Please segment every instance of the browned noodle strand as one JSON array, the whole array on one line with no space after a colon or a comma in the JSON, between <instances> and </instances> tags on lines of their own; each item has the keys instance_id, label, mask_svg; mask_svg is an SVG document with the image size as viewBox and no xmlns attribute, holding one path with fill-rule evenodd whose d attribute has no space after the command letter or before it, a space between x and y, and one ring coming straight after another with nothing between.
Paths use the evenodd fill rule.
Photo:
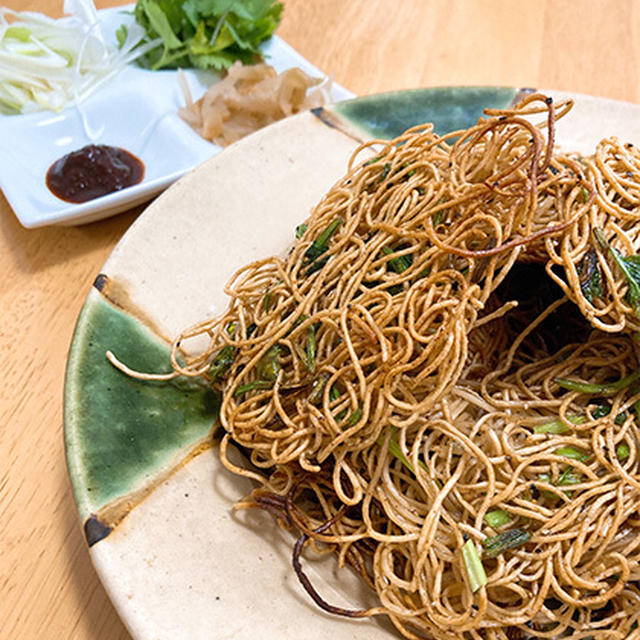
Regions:
<instances>
[{"instance_id":1,"label":"browned noodle strand","mask_svg":"<svg viewBox=\"0 0 640 640\"><path fill-rule=\"evenodd\" d=\"M591 158L553 152L555 120L570 111L570 101L555 105L548 97L533 93L512 109L490 111L471 128L439 137L430 125L415 126L393 141L372 141L356 150L347 173L312 211L288 254L252 262L238 271L225 288L231 300L224 314L184 331L174 342L172 360L176 375L201 376L222 390L223 462L231 470L257 480L261 486L236 507L262 507L299 534L293 564L304 587L326 611L359 617L366 612L333 607L320 596L299 565L303 546L337 553L340 565L350 564L376 592L380 603L366 614L386 614L405 637L444 640L554 638L625 639L634 631L640 618L640 391L634 332L640 330L640 259L633 258L640 246L640 153L614 139L603 140ZM487 578L474 585L463 549L472 545ZM239 468L226 455L232 441L248 452L253 468ZM194 336L206 336L209 347L186 359L180 347ZM540 288L522 273L544 280ZM545 290L559 284L549 300Z\"/></svg>"}]
</instances>

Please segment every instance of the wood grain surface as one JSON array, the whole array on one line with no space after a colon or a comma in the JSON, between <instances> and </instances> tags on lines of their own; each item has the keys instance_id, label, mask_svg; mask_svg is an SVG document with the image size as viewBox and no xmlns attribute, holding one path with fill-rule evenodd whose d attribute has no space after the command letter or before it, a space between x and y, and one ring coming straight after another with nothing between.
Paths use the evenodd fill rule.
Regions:
<instances>
[{"instance_id":1,"label":"wood grain surface","mask_svg":"<svg viewBox=\"0 0 640 640\"><path fill-rule=\"evenodd\" d=\"M0 638L14 639L125 640L130 638L91 566L67 478L62 435L62 399L66 355L78 313L96 274L118 240L141 212L142 207L104 221L82 226L24 230L0 193L0 514ZM442 85L499 85L553 88L640 102L640 2L635 0L285 0L285 12L278 34L309 60L347 88L360 95L405 88ZM61 15L63 0L9 0L4 6ZM100 8L122 2L97 1Z\"/></svg>"}]
</instances>

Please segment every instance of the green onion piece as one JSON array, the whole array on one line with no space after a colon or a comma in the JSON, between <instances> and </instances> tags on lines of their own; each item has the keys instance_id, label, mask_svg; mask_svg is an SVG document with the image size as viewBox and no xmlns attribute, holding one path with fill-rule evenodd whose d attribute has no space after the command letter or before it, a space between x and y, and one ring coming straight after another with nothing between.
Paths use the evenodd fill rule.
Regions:
<instances>
[{"instance_id":1,"label":"green onion piece","mask_svg":"<svg viewBox=\"0 0 640 640\"><path fill-rule=\"evenodd\" d=\"M307 277L320 270L326 265L328 261L328 257L318 260L314 260L305 272L304 274L306 278Z\"/></svg>"},{"instance_id":2,"label":"green onion piece","mask_svg":"<svg viewBox=\"0 0 640 640\"><path fill-rule=\"evenodd\" d=\"M308 399L311 404L317 405L321 403L323 395L324 389L328 380L328 375L324 374L320 376L320 377L313 381L312 388Z\"/></svg>"},{"instance_id":3,"label":"green onion piece","mask_svg":"<svg viewBox=\"0 0 640 640\"><path fill-rule=\"evenodd\" d=\"M413 466L404 454L397 440L395 427L391 427L391 435L388 446L389 452L403 464L411 473L415 475L415 472ZM377 444L381 446L384 442L384 434L380 434L377 440ZM419 461L420 466L426 471L428 471L427 466L421 461ZM438 482L437 478L435 482Z\"/></svg>"},{"instance_id":4,"label":"green onion piece","mask_svg":"<svg viewBox=\"0 0 640 640\"><path fill-rule=\"evenodd\" d=\"M534 433L541 434L541 433L562 434L571 431L560 418L558 418L542 424L535 425L533 429ZM568 416L568 420L573 424L583 424L587 419L583 416L574 415L576 416Z\"/></svg>"},{"instance_id":5,"label":"green onion piece","mask_svg":"<svg viewBox=\"0 0 640 640\"><path fill-rule=\"evenodd\" d=\"M307 330L307 334L305 350L305 356L306 354L305 363L307 368L311 373L315 373L316 365L315 357L316 353L316 324L312 324Z\"/></svg>"},{"instance_id":6,"label":"green onion piece","mask_svg":"<svg viewBox=\"0 0 640 640\"><path fill-rule=\"evenodd\" d=\"M581 190L581 194L582 202L585 203L589 200L589 191L584 187L582 187Z\"/></svg>"},{"instance_id":7,"label":"green onion piece","mask_svg":"<svg viewBox=\"0 0 640 640\"><path fill-rule=\"evenodd\" d=\"M333 401L338 399L341 395L341 393L339 389L334 385L332 385L331 390L330 388L329 395L330 401Z\"/></svg>"},{"instance_id":8,"label":"green onion piece","mask_svg":"<svg viewBox=\"0 0 640 640\"><path fill-rule=\"evenodd\" d=\"M264 310L266 313L269 309L271 301L271 296L270 292L267 291L264 296L263 300L263 304Z\"/></svg>"},{"instance_id":9,"label":"green onion piece","mask_svg":"<svg viewBox=\"0 0 640 640\"><path fill-rule=\"evenodd\" d=\"M363 414L362 409L358 407L349 417L347 421L348 425L350 426L354 426L359 421Z\"/></svg>"},{"instance_id":10,"label":"green onion piece","mask_svg":"<svg viewBox=\"0 0 640 640\"><path fill-rule=\"evenodd\" d=\"M383 169L379 177L378 182L381 182L385 180L388 176L390 172L391 168L391 162L387 162L383 164Z\"/></svg>"},{"instance_id":11,"label":"green onion piece","mask_svg":"<svg viewBox=\"0 0 640 640\"><path fill-rule=\"evenodd\" d=\"M232 364L235 358L236 353L236 349L230 345L225 345L214 357L211 362L208 374L212 383L217 382L225 376Z\"/></svg>"},{"instance_id":12,"label":"green onion piece","mask_svg":"<svg viewBox=\"0 0 640 640\"><path fill-rule=\"evenodd\" d=\"M621 442L616 448L616 455L619 460L622 461L626 460L630 454L630 448L628 444Z\"/></svg>"},{"instance_id":13,"label":"green onion piece","mask_svg":"<svg viewBox=\"0 0 640 640\"><path fill-rule=\"evenodd\" d=\"M511 521L511 516L507 511L502 509L498 509L493 511L487 512L484 517L485 522L491 527L495 529L500 527L506 524Z\"/></svg>"},{"instance_id":14,"label":"green onion piece","mask_svg":"<svg viewBox=\"0 0 640 640\"><path fill-rule=\"evenodd\" d=\"M305 257L311 262L315 261L318 257L326 251L328 242L333 234L335 233L342 223L342 219L338 217L327 226L305 252Z\"/></svg>"},{"instance_id":15,"label":"green onion piece","mask_svg":"<svg viewBox=\"0 0 640 640\"><path fill-rule=\"evenodd\" d=\"M574 460L583 461L587 460L590 456L590 454L587 454L569 446L564 446L556 449L554 453L561 456L569 458Z\"/></svg>"},{"instance_id":16,"label":"green onion piece","mask_svg":"<svg viewBox=\"0 0 640 640\"><path fill-rule=\"evenodd\" d=\"M608 248L609 252L626 279L628 284L627 299L636 312L636 315L640 313L640 255L623 256L615 247L610 246L602 230L598 228L594 228L593 233L601 247L604 249Z\"/></svg>"},{"instance_id":17,"label":"green onion piece","mask_svg":"<svg viewBox=\"0 0 640 640\"><path fill-rule=\"evenodd\" d=\"M256 380L239 386L234 392L234 396L241 395L249 391L258 390L262 390L269 389L273 387L273 381L260 380Z\"/></svg>"},{"instance_id":18,"label":"green onion piece","mask_svg":"<svg viewBox=\"0 0 640 640\"><path fill-rule=\"evenodd\" d=\"M530 532L515 528L486 539L482 541L486 553L488 557L495 557L507 550L515 548L524 544L530 540L531 536Z\"/></svg>"},{"instance_id":19,"label":"green onion piece","mask_svg":"<svg viewBox=\"0 0 640 640\"><path fill-rule=\"evenodd\" d=\"M415 475L414 469L410 462L406 457L403 452L397 440L396 435L396 430L392 426L392 431L391 436L389 442L389 452L411 471Z\"/></svg>"},{"instance_id":20,"label":"green onion piece","mask_svg":"<svg viewBox=\"0 0 640 640\"><path fill-rule=\"evenodd\" d=\"M581 393L596 395L614 395L619 391L627 387L640 377L640 368L638 370L614 382L596 384L583 382L561 378L555 378L554 381L562 388L572 391L577 391Z\"/></svg>"},{"instance_id":21,"label":"green onion piece","mask_svg":"<svg viewBox=\"0 0 640 640\"><path fill-rule=\"evenodd\" d=\"M546 482L555 486L568 486L578 484L582 482L582 474L576 473L573 471L573 467L568 466L562 474L558 478L556 482L552 482L551 474L541 474L539 477L541 481ZM541 492L547 497L553 499L557 499L558 496L554 493L546 490ZM567 497L571 497L571 493L567 491L563 491Z\"/></svg>"},{"instance_id":22,"label":"green onion piece","mask_svg":"<svg viewBox=\"0 0 640 640\"><path fill-rule=\"evenodd\" d=\"M304 234L309 226L305 223L302 223L296 227L296 233L295 231L296 239L300 239Z\"/></svg>"},{"instance_id":23,"label":"green onion piece","mask_svg":"<svg viewBox=\"0 0 640 640\"><path fill-rule=\"evenodd\" d=\"M247 339L251 337L256 330L257 329L257 325L255 323L251 323L251 324L247 326L246 333L246 337Z\"/></svg>"},{"instance_id":24,"label":"green onion piece","mask_svg":"<svg viewBox=\"0 0 640 640\"><path fill-rule=\"evenodd\" d=\"M281 368L280 359L281 347L278 345L274 345L262 356L257 365L256 370L260 380L266 381L270 381L272 386L276 379Z\"/></svg>"},{"instance_id":25,"label":"green onion piece","mask_svg":"<svg viewBox=\"0 0 640 640\"><path fill-rule=\"evenodd\" d=\"M400 274L407 270L411 265L411 261L409 257L404 255L402 256L398 256L389 260L388 263L391 268L398 274ZM382 253L386 256L393 254L394 250L387 246L383 246L382 249Z\"/></svg>"},{"instance_id":26,"label":"green onion piece","mask_svg":"<svg viewBox=\"0 0 640 640\"><path fill-rule=\"evenodd\" d=\"M446 216L446 209L442 209L432 214L432 224L435 230L444 220Z\"/></svg>"},{"instance_id":27,"label":"green onion piece","mask_svg":"<svg viewBox=\"0 0 640 640\"><path fill-rule=\"evenodd\" d=\"M598 405L591 413L593 419L599 419L606 416L610 414L612 408L608 405Z\"/></svg>"},{"instance_id":28,"label":"green onion piece","mask_svg":"<svg viewBox=\"0 0 640 640\"><path fill-rule=\"evenodd\" d=\"M463 560L467 574L470 589L474 593L487 584L487 576L474 542L469 539L461 548Z\"/></svg>"},{"instance_id":29,"label":"green onion piece","mask_svg":"<svg viewBox=\"0 0 640 640\"><path fill-rule=\"evenodd\" d=\"M559 486L564 486L578 484L582 481L582 475L577 473L573 473L573 469L570 465L559 477L556 484Z\"/></svg>"},{"instance_id":30,"label":"green onion piece","mask_svg":"<svg viewBox=\"0 0 640 640\"><path fill-rule=\"evenodd\" d=\"M623 424L627 417L627 413L625 412L620 412L616 417L614 421L615 424L619 426Z\"/></svg>"}]
</instances>

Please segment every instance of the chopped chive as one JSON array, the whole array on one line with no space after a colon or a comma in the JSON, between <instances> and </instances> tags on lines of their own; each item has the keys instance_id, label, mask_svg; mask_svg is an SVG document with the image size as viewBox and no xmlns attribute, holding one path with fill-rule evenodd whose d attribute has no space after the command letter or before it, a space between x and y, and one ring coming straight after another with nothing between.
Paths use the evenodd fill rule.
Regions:
<instances>
[{"instance_id":1,"label":"chopped chive","mask_svg":"<svg viewBox=\"0 0 640 640\"><path fill-rule=\"evenodd\" d=\"M500 527L506 524L511 521L511 516L507 511L502 509L498 509L493 511L487 512L484 517L485 522L491 527L495 529Z\"/></svg>"},{"instance_id":2,"label":"chopped chive","mask_svg":"<svg viewBox=\"0 0 640 640\"><path fill-rule=\"evenodd\" d=\"M585 203L588 201L589 197L589 191L584 187L582 187L581 190L581 194L582 202Z\"/></svg>"},{"instance_id":3,"label":"chopped chive","mask_svg":"<svg viewBox=\"0 0 640 640\"><path fill-rule=\"evenodd\" d=\"M412 262L410 256L398 256L393 258L388 261L389 266L398 274L400 274L407 270L411 266ZM386 256L393 254L394 250L387 246L383 246L382 249L382 253Z\"/></svg>"},{"instance_id":4,"label":"chopped chive","mask_svg":"<svg viewBox=\"0 0 640 640\"><path fill-rule=\"evenodd\" d=\"M614 423L619 426L623 424L627 417L627 413L626 412L622 412L618 414L614 420Z\"/></svg>"},{"instance_id":5,"label":"chopped chive","mask_svg":"<svg viewBox=\"0 0 640 640\"><path fill-rule=\"evenodd\" d=\"M524 544L530 540L531 536L530 532L517 528L515 528L486 539L482 541L486 553L488 557L495 557L507 550L515 548Z\"/></svg>"},{"instance_id":6,"label":"chopped chive","mask_svg":"<svg viewBox=\"0 0 640 640\"><path fill-rule=\"evenodd\" d=\"M555 450L555 454L575 460L584 461L588 459L591 456L572 447L566 446L565 447L561 447Z\"/></svg>"},{"instance_id":7,"label":"chopped chive","mask_svg":"<svg viewBox=\"0 0 640 640\"><path fill-rule=\"evenodd\" d=\"M316 365L315 357L316 353L316 324L313 324L308 328L307 333L305 352L306 357L305 359L307 368L311 373L315 373Z\"/></svg>"},{"instance_id":8,"label":"chopped chive","mask_svg":"<svg viewBox=\"0 0 640 640\"><path fill-rule=\"evenodd\" d=\"M233 363L236 353L236 349L230 345L226 345L221 348L211 361L208 374L209 378L212 383L217 382L224 377Z\"/></svg>"},{"instance_id":9,"label":"chopped chive","mask_svg":"<svg viewBox=\"0 0 640 640\"><path fill-rule=\"evenodd\" d=\"M327 226L305 252L305 257L311 262L315 261L318 257L326 251L328 242L333 234L335 233L342 223L342 219L338 216Z\"/></svg>"},{"instance_id":10,"label":"chopped chive","mask_svg":"<svg viewBox=\"0 0 640 640\"><path fill-rule=\"evenodd\" d=\"M621 442L616 448L616 455L619 460L622 461L626 460L630 454L630 448L628 444Z\"/></svg>"},{"instance_id":11,"label":"chopped chive","mask_svg":"<svg viewBox=\"0 0 640 640\"><path fill-rule=\"evenodd\" d=\"M442 209L432 214L432 224L435 230L444 220L446 216L446 209Z\"/></svg>"},{"instance_id":12,"label":"chopped chive","mask_svg":"<svg viewBox=\"0 0 640 640\"><path fill-rule=\"evenodd\" d=\"M404 454L397 440L395 427L391 427L391 435L388 446L389 452L403 464L411 473L415 475L415 472L413 466ZM376 444L381 445L384 443L384 434L380 434ZM419 461L420 466L426 471L428 471L427 466L421 461Z\"/></svg>"},{"instance_id":13,"label":"chopped chive","mask_svg":"<svg viewBox=\"0 0 640 640\"><path fill-rule=\"evenodd\" d=\"M535 425L533 429L534 433L541 434L541 433L562 434L571 431L560 418L558 418L542 424ZM576 416L568 416L568 420L573 424L583 424L587 419L583 416L574 415Z\"/></svg>"},{"instance_id":14,"label":"chopped chive","mask_svg":"<svg viewBox=\"0 0 640 640\"><path fill-rule=\"evenodd\" d=\"M383 169L379 177L378 182L383 182L388 176L390 172L391 168L391 162L387 162L383 164Z\"/></svg>"},{"instance_id":15,"label":"chopped chive","mask_svg":"<svg viewBox=\"0 0 640 640\"><path fill-rule=\"evenodd\" d=\"M625 388L640 377L640 368L634 372L614 382L608 383L589 383L561 378L555 378L554 380L561 388L572 391L577 391L581 393L596 395L612 395Z\"/></svg>"},{"instance_id":16,"label":"chopped chive","mask_svg":"<svg viewBox=\"0 0 640 640\"><path fill-rule=\"evenodd\" d=\"M307 223L302 223L296 227L296 233L295 231L296 239L300 239L304 234L306 231L308 227Z\"/></svg>"},{"instance_id":17,"label":"chopped chive","mask_svg":"<svg viewBox=\"0 0 640 640\"><path fill-rule=\"evenodd\" d=\"M542 474L539 476L541 481L546 482L555 486L568 486L582 483L582 475L574 472L573 467L568 466L562 474L558 477L557 481L553 482L550 474ZM553 499L557 499L558 496L554 493L546 490L542 492L546 497ZM563 491L565 495L570 498L571 497L571 493L567 491Z\"/></svg>"},{"instance_id":18,"label":"chopped chive","mask_svg":"<svg viewBox=\"0 0 640 640\"><path fill-rule=\"evenodd\" d=\"M582 481L582 475L573 472L573 469L570 465L559 477L556 484L559 486L564 486L578 484Z\"/></svg>"},{"instance_id":19,"label":"chopped chive","mask_svg":"<svg viewBox=\"0 0 640 640\"><path fill-rule=\"evenodd\" d=\"M269 381L273 384L277 378L279 372L281 368L280 359L281 347L278 345L273 345L260 359L256 367L256 371L260 379L260 380Z\"/></svg>"},{"instance_id":20,"label":"chopped chive","mask_svg":"<svg viewBox=\"0 0 640 640\"><path fill-rule=\"evenodd\" d=\"M325 258L318 260L314 260L305 272L305 278L320 270L327 264L329 258Z\"/></svg>"},{"instance_id":21,"label":"chopped chive","mask_svg":"<svg viewBox=\"0 0 640 640\"><path fill-rule=\"evenodd\" d=\"M274 384L273 381L260 380L256 380L239 386L234 392L234 396L241 395L249 391L258 390L263 390L272 388Z\"/></svg>"},{"instance_id":22,"label":"chopped chive","mask_svg":"<svg viewBox=\"0 0 640 640\"><path fill-rule=\"evenodd\" d=\"M315 405L319 405L322 400L324 389L328 380L328 375L323 373L320 377L313 381L312 387L311 391L309 395L309 402Z\"/></svg>"},{"instance_id":23,"label":"chopped chive","mask_svg":"<svg viewBox=\"0 0 640 640\"><path fill-rule=\"evenodd\" d=\"M348 417L347 422L349 426L354 426L359 421L363 414L362 409L358 407L352 414Z\"/></svg>"},{"instance_id":24,"label":"chopped chive","mask_svg":"<svg viewBox=\"0 0 640 640\"><path fill-rule=\"evenodd\" d=\"M469 583L469 589L474 593L487 584L487 576L474 542L469 540L461 547L462 556L466 571Z\"/></svg>"},{"instance_id":25,"label":"chopped chive","mask_svg":"<svg viewBox=\"0 0 640 640\"><path fill-rule=\"evenodd\" d=\"M612 408L608 405L598 405L591 413L592 419L599 419L606 416L610 414Z\"/></svg>"}]
</instances>

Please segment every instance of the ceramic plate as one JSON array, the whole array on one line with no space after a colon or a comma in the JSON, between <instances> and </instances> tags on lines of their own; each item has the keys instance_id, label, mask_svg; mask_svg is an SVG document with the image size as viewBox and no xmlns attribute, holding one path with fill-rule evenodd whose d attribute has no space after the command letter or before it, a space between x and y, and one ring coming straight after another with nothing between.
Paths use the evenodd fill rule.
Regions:
<instances>
[{"instance_id":1,"label":"ceramic plate","mask_svg":"<svg viewBox=\"0 0 640 640\"><path fill-rule=\"evenodd\" d=\"M22 225L29 228L55 224L79 224L111 216L148 200L190 170L219 152L222 148L201 138L177 114L177 109L185 104L177 79L177 71L149 71L132 64L83 102L80 109L72 105L59 113L43 112L25 115L0 115L0 186ZM145 165L144 179L140 184L82 204L72 204L58 198L49 191L45 183L46 172L53 162L62 156L91 143L123 147L141 159ZM281 39L275 35L261 47L267 62L279 72L297 65L313 77L325 77L322 73ZM99 11L102 30L108 42L115 42L115 31L119 26L134 21L126 6ZM190 70L184 70L194 100L219 78L216 73ZM330 95L334 101L353 97L352 93L334 84Z\"/></svg>"},{"instance_id":2,"label":"ceramic plate","mask_svg":"<svg viewBox=\"0 0 640 640\"><path fill-rule=\"evenodd\" d=\"M132 367L149 372L168 370L169 340L182 329L224 308L223 285L235 269L250 260L284 251L292 241L295 227L345 170L348 158L359 142L374 137L392 137L411 125L432 120L439 133L472 125L484 107L504 107L515 101L519 90L504 88L460 88L410 91L357 99L284 120L238 142L174 184L137 219L97 276L79 318L68 361L65 402L65 432L69 471L79 512L95 567L134 639L175 640L277 640L302 636L307 640L361 640L387 637L389 631L382 622L334 618L318 610L300 587L290 565L292 541L265 513L232 512L232 504L251 490L250 482L231 475L220 465L213 436L217 411L216 398L194 385L140 383L116 371L104 358L107 348ZM640 106L575 95L576 109L558 125L558 144L566 150L589 152L607 134L640 143ZM339 606L356 607L366 595L348 570L336 572L331 558L322 562L306 562L313 581L326 598Z\"/></svg>"}]
</instances>

